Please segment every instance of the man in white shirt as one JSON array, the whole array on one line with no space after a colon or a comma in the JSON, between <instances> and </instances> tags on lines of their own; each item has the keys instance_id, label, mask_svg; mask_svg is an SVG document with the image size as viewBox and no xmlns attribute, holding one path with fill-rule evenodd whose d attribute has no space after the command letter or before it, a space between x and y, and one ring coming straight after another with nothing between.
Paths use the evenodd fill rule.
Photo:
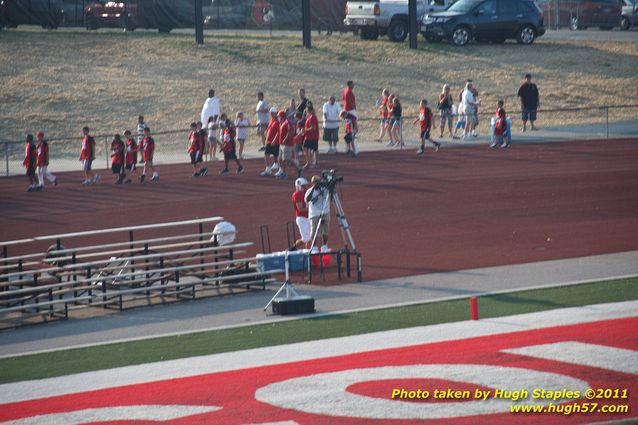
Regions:
<instances>
[{"instance_id":1,"label":"man in white shirt","mask_svg":"<svg viewBox=\"0 0 638 425\"><path fill-rule=\"evenodd\" d=\"M258 92L257 95L258 102L256 107L257 121L257 134L261 139L262 145L258 151L265 151L266 131L268 127L270 119L270 108L267 100L265 100L263 92Z\"/></svg>"},{"instance_id":2,"label":"man in white shirt","mask_svg":"<svg viewBox=\"0 0 638 425\"><path fill-rule=\"evenodd\" d=\"M472 91L472 84L468 82L466 85L462 95L461 102L462 108L464 113L466 117L466 124L464 132L464 140L470 139L470 132L475 130L476 126L478 122L477 117L477 106L481 103L475 97Z\"/></svg>"},{"instance_id":3,"label":"man in white shirt","mask_svg":"<svg viewBox=\"0 0 638 425\"><path fill-rule=\"evenodd\" d=\"M327 188L319 183L321 179L316 175L311 178L311 187L306 191L305 198L308 209L308 216L311 226L311 243L314 242L312 247L318 245L318 238L321 237L322 243L321 251L324 252L328 250L328 241L330 222L330 194Z\"/></svg>"},{"instance_id":4,"label":"man in white shirt","mask_svg":"<svg viewBox=\"0 0 638 425\"><path fill-rule=\"evenodd\" d=\"M329 101L323 104L323 140L329 143L329 148L328 153L337 153L338 134L339 126L339 116L341 109L334 96L330 96Z\"/></svg>"},{"instance_id":5,"label":"man in white shirt","mask_svg":"<svg viewBox=\"0 0 638 425\"><path fill-rule=\"evenodd\" d=\"M201 115L201 121L203 126L206 127L208 123L209 118L213 116L213 121L216 122L218 118L221 114L221 105L219 99L215 95L215 90L209 89L208 97L204 104L202 108Z\"/></svg>"}]
</instances>

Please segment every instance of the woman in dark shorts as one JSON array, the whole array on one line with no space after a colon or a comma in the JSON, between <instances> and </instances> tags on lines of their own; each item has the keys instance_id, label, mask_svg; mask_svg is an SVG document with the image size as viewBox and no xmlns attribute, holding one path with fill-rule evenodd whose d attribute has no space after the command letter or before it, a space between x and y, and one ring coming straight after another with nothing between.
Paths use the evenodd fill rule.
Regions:
<instances>
[{"instance_id":1,"label":"woman in dark shorts","mask_svg":"<svg viewBox=\"0 0 638 425\"><path fill-rule=\"evenodd\" d=\"M393 103L391 123L391 131L393 134L393 139L400 147L404 147L404 142L402 134L402 107L399 98L395 95Z\"/></svg>"}]
</instances>

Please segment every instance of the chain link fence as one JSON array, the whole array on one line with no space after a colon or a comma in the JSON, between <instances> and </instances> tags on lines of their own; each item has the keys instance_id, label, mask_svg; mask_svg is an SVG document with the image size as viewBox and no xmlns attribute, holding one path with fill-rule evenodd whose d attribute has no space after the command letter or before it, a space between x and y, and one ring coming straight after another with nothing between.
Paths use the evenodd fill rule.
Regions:
<instances>
[{"instance_id":1,"label":"chain link fence","mask_svg":"<svg viewBox=\"0 0 638 425\"><path fill-rule=\"evenodd\" d=\"M561 140L607 138L634 136L638 135L638 104L636 105L610 105L575 108L547 109L538 111L538 122L542 131L535 134L535 140ZM189 164L189 157L187 152L189 129L180 129L152 132L156 144L154 162L158 165L180 163ZM50 163L50 171L77 171L81 169L79 158L81 137L49 139ZM3 159L0 170L0 176L24 175L24 141L0 140L0 155ZM389 140L387 132L381 145L377 140L380 132L380 118L360 117L358 121L359 131L357 142L362 150L372 150L384 147ZM115 133L107 134L94 134L96 142L96 159L93 165L94 169L109 169L111 164L110 144ZM402 123L402 135L407 147L415 147L419 143L420 133L419 124L413 124L415 116L404 116ZM251 126L249 130L244 151L246 158L260 158L263 154L258 150L262 143L256 132L256 126ZM488 106L481 106L478 130L481 135L477 140L485 142L490 138L490 119L495 115ZM509 111L512 124L513 142L520 136L521 119L520 111ZM554 121L571 123L563 127L543 128L543 117L551 116ZM439 140L440 128L438 112L434 109L434 121L436 128L431 134L434 140ZM342 124L339 133L339 144L342 151L344 131ZM326 152L328 145L320 140L320 153ZM451 141L446 127L443 142ZM580 120L589 124L576 125L570 124ZM456 134L462 136L463 132L461 128ZM457 123L454 117L452 131ZM221 157L219 149L216 156ZM159 127L154 123L153 128Z\"/></svg>"}]
</instances>

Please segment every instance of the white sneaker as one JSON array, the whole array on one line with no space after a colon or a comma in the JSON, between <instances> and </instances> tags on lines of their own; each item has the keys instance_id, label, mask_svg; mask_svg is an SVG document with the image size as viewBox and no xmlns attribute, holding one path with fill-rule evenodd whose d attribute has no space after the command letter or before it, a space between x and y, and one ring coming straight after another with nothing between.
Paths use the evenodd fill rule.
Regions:
<instances>
[{"instance_id":1,"label":"white sneaker","mask_svg":"<svg viewBox=\"0 0 638 425\"><path fill-rule=\"evenodd\" d=\"M489 147L492 148L494 148L498 145L496 143L492 143Z\"/></svg>"},{"instance_id":2,"label":"white sneaker","mask_svg":"<svg viewBox=\"0 0 638 425\"><path fill-rule=\"evenodd\" d=\"M462 139L465 140L470 140L471 138L470 134L465 134Z\"/></svg>"},{"instance_id":3,"label":"white sneaker","mask_svg":"<svg viewBox=\"0 0 638 425\"><path fill-rule=\"evenodd\" d=\"M275 177L279 177L283 175L285 173L280 169L275 175Z\"/></svg>"},{"instance_id":4,"label":"white sneaker","mask_svg":"<svg viewBox=\"0 0 638 425\"><path fill-rule=\"evenodd\" d=\"M277 163L272 163L274 164L270 167L269 171L274 171L279 170L280 167L279 166Z\"/></svg>"}]
</instances>

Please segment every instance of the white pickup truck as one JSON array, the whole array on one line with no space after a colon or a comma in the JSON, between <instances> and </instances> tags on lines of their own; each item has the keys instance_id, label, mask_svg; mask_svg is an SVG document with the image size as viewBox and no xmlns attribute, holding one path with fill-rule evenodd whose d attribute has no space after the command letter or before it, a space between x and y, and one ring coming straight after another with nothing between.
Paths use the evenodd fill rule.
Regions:
<instances>
[{"instance_id":1,"label":"white pickup truck","mask_svg":"<svg viewBox=\"0 0 638 425\"><path fill-rule=\"evenodd\" d=\"M347 29L357 34L363 39L376 39L381 35L388 35L389 39L396 42L402 42L406 39L409 30L408 21L408 0L362 0L358 1L347 1L346 6L346 16L343 23ZM419 24L425 14L445 10L456 0L417 0L417 20Z\"/></svg>"}]
</instances>

